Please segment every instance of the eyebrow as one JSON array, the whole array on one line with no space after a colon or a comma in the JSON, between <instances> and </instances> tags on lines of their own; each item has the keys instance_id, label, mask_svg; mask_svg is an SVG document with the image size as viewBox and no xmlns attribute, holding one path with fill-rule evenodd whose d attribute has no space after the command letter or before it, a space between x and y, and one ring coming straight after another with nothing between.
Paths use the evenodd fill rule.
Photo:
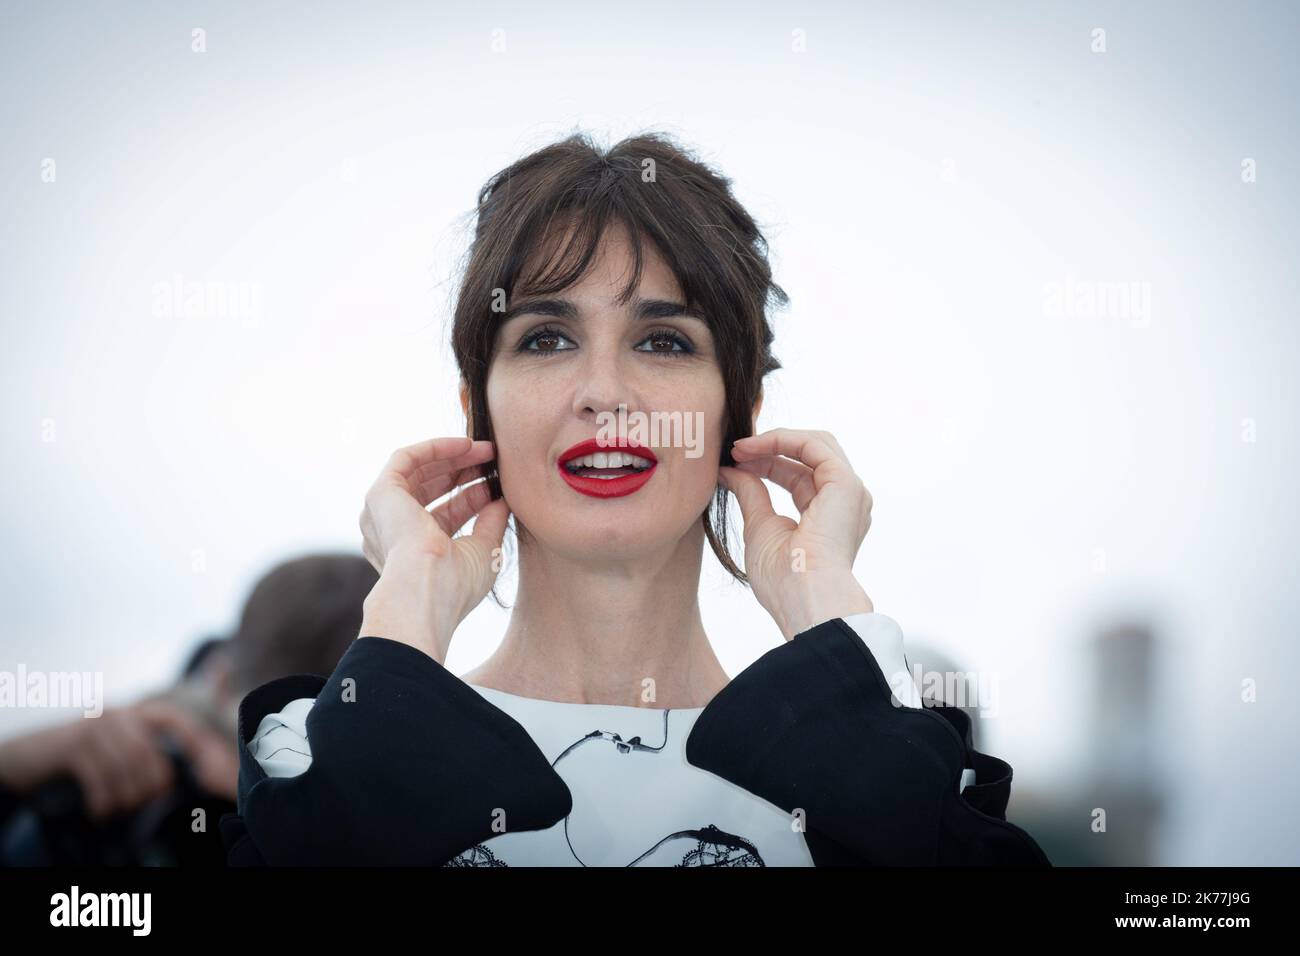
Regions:
<instances>
[{"instance_id":1,"label":"eyebrow","mask_svg":"<svg viewBox=\"0 0 1300 956\"><path fill-rule=\"evenodd\" d=\"M536 314L578 321L581 317L575 305L568 300L551 298L539 298L525 301L504 312L499 321L503 324L522 314ZM639 321L651 321L674 317L686 317L703 321L703 317L692 311L682 302L652 298L635 300L633 319Z\"/></svg>"}]
</instances>

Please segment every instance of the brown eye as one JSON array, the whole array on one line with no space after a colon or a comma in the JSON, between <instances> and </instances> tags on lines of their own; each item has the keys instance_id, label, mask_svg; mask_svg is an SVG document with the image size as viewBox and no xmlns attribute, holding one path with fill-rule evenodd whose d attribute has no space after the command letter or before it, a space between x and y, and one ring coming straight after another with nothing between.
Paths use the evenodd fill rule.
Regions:
<instances>
[{"instance_id":1,"label":"brown eye","mask_svg":"<svg viewBox=\"0 0 1300 956\"><path fill-rule=\"evenodd\" d=\"M571 349L557 347L557 341L568 341L561 331L553 328L542 328L532 333L526 337L519 347L519 351L531 352L535 354L554 354L560 351L566 351ZM539 347L532 347L539 343L544 343Z\"/></svg>"},{"instance_id":2,"label":"brown eye","mask_svg":"<svg viewBox=\"0 0 1300 956\"><path fill-rule=\"evenodd\" d=\"M690 354L693 350L688 341L675 331L664 329L651 332L644 341L654 343L653 348L637 350L652 352L659 354Z\"/></svg>"}]
</instances>

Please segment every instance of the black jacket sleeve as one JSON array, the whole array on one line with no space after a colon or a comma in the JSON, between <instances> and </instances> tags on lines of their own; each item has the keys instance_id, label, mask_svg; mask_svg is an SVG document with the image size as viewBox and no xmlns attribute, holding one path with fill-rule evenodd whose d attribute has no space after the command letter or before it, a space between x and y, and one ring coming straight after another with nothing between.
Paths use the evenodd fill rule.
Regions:
<instances>
[{"instance_id":1,"label":"black jacket sleeve","mask_svg":"<svg viewBox=\"0 0 1300 956\"><path fill-rule=\"evenodd\" d=\"M508 831L543 829L566 817L572 808L571 793L524 728L428 655L406 644L368 635L355 640L329 678L295 675L263 685L242 699L239 716L239 773L237 813L223 816L220 825L230 865L438 865L502 831L493 827L501 820ZM316 697L305 721L313 757L307 770L294 777L269 777L247 748L262 718L299 697Z\"/></svg>"},{"instance_id":2,"label":"black jacket sleeve","mask_svg":"<svg viewBox=\"0 0 1300 956\"><path fill-rule=\"evenodd\" d=\"M903 707L895 700L879 666L860 636L838 617L807 630L759 658L725 687L699 716L685 745L687 759L792 813L801 810L810 851L817 865L1052 865L1030 834L1005 820L1013 769L1003 760L974 751L968 714L956 707ZM975 769L977 783L957 792L963 768Z\"/></svg>"}]
</instances>

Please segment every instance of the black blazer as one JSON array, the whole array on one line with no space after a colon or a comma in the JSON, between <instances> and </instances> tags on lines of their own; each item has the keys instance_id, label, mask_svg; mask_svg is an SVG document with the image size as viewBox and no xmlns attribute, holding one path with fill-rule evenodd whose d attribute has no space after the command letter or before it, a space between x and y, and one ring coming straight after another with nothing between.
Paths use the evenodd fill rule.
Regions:
<instances>
[{"instance_id":1,"label":"black blazer","mask_svg":"<svg viewBox=\"0 0 1300 956\"><path fill-rule=\"evenodd\" d=\"M292 676L266 683L242 699L239 716L238 812L220 818L229 865L440 865L493 836L494 810L503 809L511 831L549 828L572 810L571 792L523 727L428 655L408 645L381 637L358 637L330 677ZM949 706L897 706L880 668L861 637L839 617L812 628L764 654L729 682L701 712L686 742L686 759L791 813L802 808L808 849L816 865L1052 865L1032 836L1005 819L1013 770L1006 762L973 749L969 715ZM264 716L303 696L317 698L305 721L313 760L306 771L295 777L269 777L246 746ZM977 783L957 792L963 768L973 768Z\"/></svg>"}]
</instances>

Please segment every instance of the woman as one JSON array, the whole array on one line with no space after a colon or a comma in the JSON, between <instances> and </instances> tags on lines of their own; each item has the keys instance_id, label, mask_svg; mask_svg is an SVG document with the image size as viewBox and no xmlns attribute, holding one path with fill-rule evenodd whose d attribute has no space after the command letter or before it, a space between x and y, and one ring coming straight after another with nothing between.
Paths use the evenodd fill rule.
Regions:
<instances>
[{"instance_id":1,"label":"woman","mask_svg":"<svg viewBox=\"0 0 1300 956\"><path fill-rule=\"evenodd\" d=\"M763 237L722 178L663 138L647 134L603 152L579 135L542 149L497 174L480 192L476 232L456 307L453 334L468 435L427 441L396 451L369 492L360 518L365 554L382 575L366 601L361 634L330 677L285 677L250 693L241 706L239 813L221 820L231 864L618 865L1048 864L1033 838L1004 819L1012 768L972 748L968 716L954 707L924 708L909 677L898 625L876 611L851 569L870 522L871 498L833 435L781 427L754 436L764 374L777 368L766 306L786 299L771 277ZM703 630L697 596L705 540L726 569L751 589L785 639L730 681ZM458 679L442 666L456 628L493 586L511 513L518 541L519 594L503 641L487 661ZM729 556L725 512L730 492L742 509L745 572ZM764 478L790 491L802 517L797 522L774 512Z\"/></svg>"}]
</instances>

